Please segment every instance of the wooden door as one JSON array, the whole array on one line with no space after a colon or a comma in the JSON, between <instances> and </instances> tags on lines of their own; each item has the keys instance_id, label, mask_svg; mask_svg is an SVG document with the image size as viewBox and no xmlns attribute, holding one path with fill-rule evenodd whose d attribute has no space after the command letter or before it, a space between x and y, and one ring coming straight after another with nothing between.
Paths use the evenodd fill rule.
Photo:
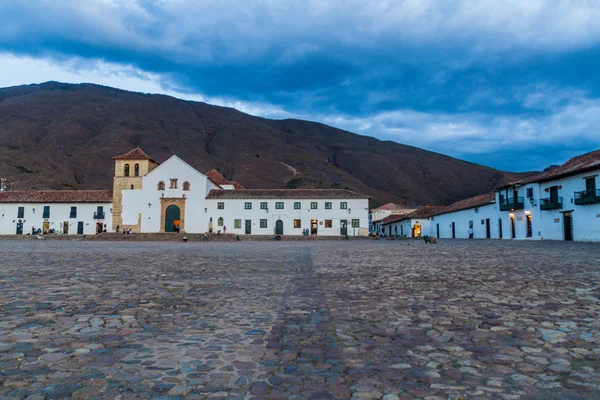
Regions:
<instances>
[{"instance_id":1,"label":"wooden door","mask_svg":"<svg viewBox=\"0 0 600 400\"><path fill-rule=\"evenodd\" d=\"M486 238L489 239L491 238L491 233L490 220L489 218L485 220L486 228Z\"/></svg>"},{"instance_id":2,"label":"wooden door","mask_svg":"<svg viewBox=\"0 0 600 400\"><path fill-rule=\"evenodd\" d=\"M77 230L77 234L83 234L84 232L84 223L83 221L79 221L78 223Z\"/></svg>"},{"instance_id":3,"label":"wooden door","mask_svg":"<svg viewBox=\"0 0 600 400\"><path fill-rule=\"evenodd\" d=\"M283 235L283 221L281 220L277 220L275 226L276 234L279 235Z\"/></svg>"},{"instance_id":4,"label":"wooden door","mask_svg":"<svg viewBox=\"0 0 600 400\"><path fill-rule=\"evenodd\" d=\"M347 235L347 220L341 220L340 223L340 234L344 236Z\"/></svg>"},{"instance_id":5,"label":"wooden door","mask_svg":"<svg viewBox=\"0 0 600 400\"><path fill-rule=\"evenodd\" d=\"M245 234L250 235L251 233L251 220L245 220Z\"/></svg>"},{"instance_id":6,"label":"wooden door","mask_svg":"<svg viewBox=\"0 0 600 400\"><path fill-rule=\"evenodd\" d=\"M572 216L572 212L565 212L563 214L564 236L564 240L567 241L572 241L573 239L573 233Z\"/></svg>"}]
</instances>

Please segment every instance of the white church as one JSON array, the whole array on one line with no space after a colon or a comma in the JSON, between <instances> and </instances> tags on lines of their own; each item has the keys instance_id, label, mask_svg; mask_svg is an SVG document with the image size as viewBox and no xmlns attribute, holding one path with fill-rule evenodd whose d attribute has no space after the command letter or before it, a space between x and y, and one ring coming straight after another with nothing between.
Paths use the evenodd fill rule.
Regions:
<instances>
[{"instance_id":1,"label":"white church","mask_svg":"<svg viewBox=\"0 0 600 400\"><path fill-rule=\"evenodd\" d=\"M170 158L162 164L155 162L140 147L127 153L113 158L115 167L112 190L0 191L0 234L50 233L57 234L93 234L101 232L144 232L227 233L243 235L285 235L358 236L368 234L368 196L348 190L332 189L246 189L236 182L230 182L214 169L204 175L176 156Z\"/></svg>"}]
</instances>

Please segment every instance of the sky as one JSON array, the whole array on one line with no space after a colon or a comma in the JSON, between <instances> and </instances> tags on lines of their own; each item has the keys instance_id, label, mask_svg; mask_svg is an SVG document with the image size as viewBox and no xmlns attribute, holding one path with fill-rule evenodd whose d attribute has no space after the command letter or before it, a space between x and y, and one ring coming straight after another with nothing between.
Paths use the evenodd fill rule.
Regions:
<instances>
[{"instance_id":1,"label":"sky","mask_svg":"<svg viewBox=\"0 0 600 400\"><path fill-rule=\"evenodd\" d=\"M600 2L596 0L315 0L294 1L280 0L0 0L0 87L43 82L51 80L71 83L90 82L139 92L156 93L232 107L251 114L271 118L296 118L317 121L364 135L415 146L504 170L519 171L539 170L600 147Z\"/></svg>"}]
</instances>

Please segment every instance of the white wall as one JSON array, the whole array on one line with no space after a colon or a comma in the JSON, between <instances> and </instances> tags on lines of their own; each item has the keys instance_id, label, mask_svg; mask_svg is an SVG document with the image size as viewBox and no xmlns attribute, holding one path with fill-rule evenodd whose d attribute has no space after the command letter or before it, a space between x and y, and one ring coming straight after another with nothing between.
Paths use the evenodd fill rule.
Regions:
<instances>
[{"instance_id":1,"label":"white wall","mask_svg":"<svg viewBox=\"0 0 600 400\"><path fill-rule=\"evenodd\" d=\"M430 223L429 219L416 218L412 218L387 224L383 226L382 231L387 236L391 235L396 236L413 237L413 228L416 224L420 224L421 228L420 236L429 235L430 233Z\"/></svg>"},{"instance_id":2,"label":"white wall","mask_svg":"<svg viewBox=\"0 0 600 400\"><path fill-rule=\"evenodd\" d=\"M245 234L245 220L252 220L251 233L259 235L270 235L274 233L275 224L278 219L283 220L284 235L302 235L302 229L311 229L311 220L318 220L318 226L317 235L330 236L336 236L341 234L340 220L347 220L347 231L349 236L359 236L360 228L368 229L368 199L354 200L326 199L308 200L251 199L245 200L215 200L211 199L206 201L207 215L213 218L213 232L224 229L218 226L218 218L222 217L228 233ZM301 219L301 228L293 228L294 219ZM284 209L275 209L275 202L284 202ZM267 219L267 228L260 228L260 219ZM317 209L310 209L310 203L315 201L319 204ZM245 210L245 202L252 202L252 210ZM268 206L268 212L260 207L260 202L266 202ZM359 220L359 227L352 228L352 219ZM332 220L332 228L325 228L325 220ZM241 227L235 228L234 219L241 219ZM346 202L349 209L340 209L340 202ZM302 204L300 209L294 209L294 204L297 200ZM224 210L217 209L217 203L224 202ZM325 202L332 202L332 209L325 209Z\"/></svg>"},{"instance_id":3,"label":"white wall","mask_svg":"<svg viewBox=\"0 0 600 400\"><path fill-rule=\"evenodd\" d=\"M110 211L113 203L25 203L21 204L15 203L0 203L0 234L16 234L18 209L20 207L24 207L23 228L23 234L31 233L33 227L42 229L44 220L50 223L50 229L55 229L58 233L63 233L64 222L69 222L68 234L77 234L78 222L83 222L84 226L84 234L96 234L96 223L101 222L106 225L107 231L111 231L112 223L112 215ZM101 220L94 220L94 214L99 206L103 206L105 219ZM46 219L42 218L44 206L50 206L50 218ZM70 218L70 211L72 206L77 206L77 218Z\"/></svg>"},{"instance_id":4,"label":"white wall","mask_svg":"<svg viewBox=\"0 0 600 400\"><path fill-rule=\"evenodd\" d=\"M452 222L455 222L455 238L460 239L468 239L469 221L473 221L473 237L476 239L486 239L486 219L490 219L490 234L491 238L499 238L499 225L498 220L500 215L495 203L482 206L477 207L477 211L473 208L446 214L438 215L430 218L429 236L437 237L437 226L439 223L439 238L452 238Z\"/></svg>"}]
</instances>

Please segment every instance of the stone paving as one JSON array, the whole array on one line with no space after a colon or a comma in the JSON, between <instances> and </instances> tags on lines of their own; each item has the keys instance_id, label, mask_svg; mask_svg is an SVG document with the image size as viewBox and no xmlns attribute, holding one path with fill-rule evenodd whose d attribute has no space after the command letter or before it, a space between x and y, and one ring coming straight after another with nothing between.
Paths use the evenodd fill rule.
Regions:
<instances>
[{"instance_id":1,"label":"stone paving","mask_svg":"<svg viewBox=\"0 0 600 400\"><path fill-rule=\"evenodd\" d=\"M184 243L156 243L45 241L0 241L0 398L16 399L148 399L430 399L600 399L600 244L552 242L443 241L429 247L418 241Z\"/></svg>"}]
</instances>

